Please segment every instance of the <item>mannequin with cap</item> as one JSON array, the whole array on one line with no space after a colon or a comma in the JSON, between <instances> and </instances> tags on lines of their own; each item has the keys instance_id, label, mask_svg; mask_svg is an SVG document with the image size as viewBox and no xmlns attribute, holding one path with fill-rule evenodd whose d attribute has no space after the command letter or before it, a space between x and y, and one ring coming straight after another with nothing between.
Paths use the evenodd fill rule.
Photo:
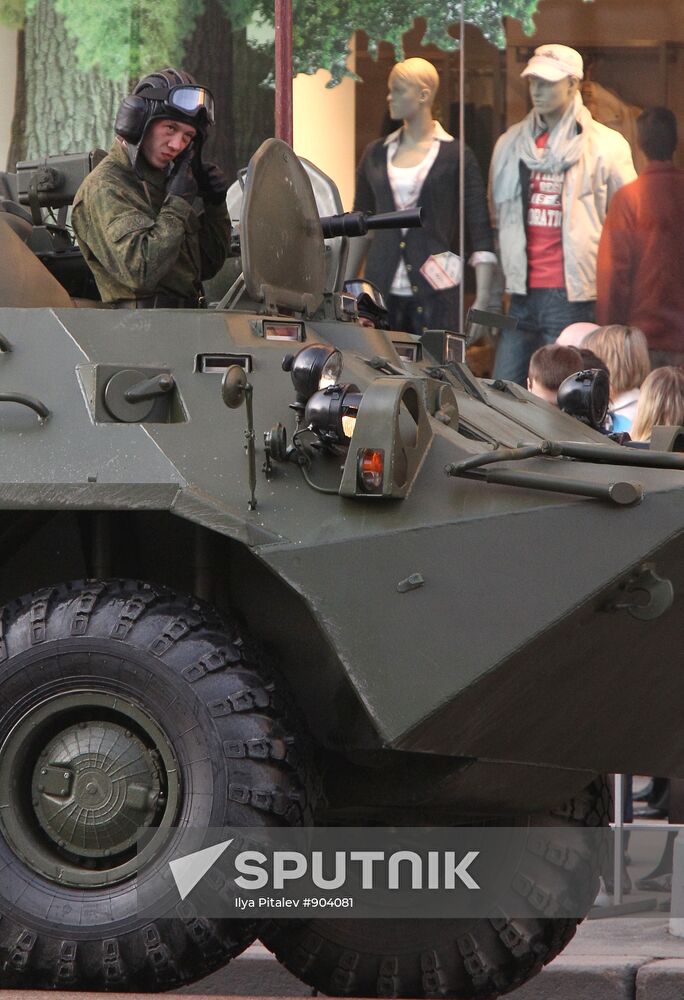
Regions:
<instances>
[{"instance_id":1,"label":"mannequin with cap","mask_svg":"<svg viewBox=\"0 0 684 1000\"><path fill-rule=\"evenodd\" d=\"M388 305L390 328L420 335L427 329L459 329L459 285L463 274L459 251L459 144L433 117L433 106L439 83L437 69L424 58L410 58L395 65L389 75L387 100L391 118L402 121L402 126L388 136L372 142L364 152L357 171L354 210L379 213L421 206L424 220L421 229L375 231L371 237L352 240L347 271L349 278L358 275L365 256L365 276L379 288ZM476 308L488 309L491 278L497 264L484 187L475 156L466 145L464 149L465 230L471 255L468 262L475 267L477 287Z\"/></svg>"},{"instance_id":2,"label":"mannequin with cap","mask_svg":"<svg viewBox=\"0 0 684 1000\"><path fill-rule=\"evenodd\" d=\"M530 357L542 345L554 342L568 324L594 321L596 294L596 265L598 245L608 206L616 191L636 177L629 144L619 133L595 121L581 100L580 83L584 74L582 57L575 49L558 43L538 46L521 75L528 80L531 110L523 120L509 128L497 142L492 159L489 190L491 215L498 232L500 259L511 300L509 315L517 320L517 328L501 331L493 376L525 384Z\"/></svg>"}]
</instances>

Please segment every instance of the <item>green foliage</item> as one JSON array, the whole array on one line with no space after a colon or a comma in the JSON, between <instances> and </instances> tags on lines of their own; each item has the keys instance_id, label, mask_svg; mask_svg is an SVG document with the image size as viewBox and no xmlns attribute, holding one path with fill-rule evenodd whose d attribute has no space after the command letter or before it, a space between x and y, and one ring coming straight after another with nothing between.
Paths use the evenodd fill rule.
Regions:
<instances>
[{"instance_id":1,"label":"green foliage","mask_svg":"<svg viewBox=\"0 0 684 1000\"><path fill-rule=\"evenodd\" d=\"M402 35L411 29L416 16L426 20L425 44L432 43L447 51L456 48L459 42L448 32L448 27L460 21L461 0L351 0L345 3L338 0L293 0L294 41L296 70L311 73L321 66L330 71L333 85L348 73L345 63L349 54L348 43L355 29L361 28L369 36L371 51L376 51L380 40L392 44L399 58L403 54ZM488 40L500 46L505 44L501 17L511 16L520 20L526 33L533 32L532 18L540 0L465 0L465 20L477 25Z\"/></svg>"},{"instance_id":2,"label":"green foliage","mask_svg":"<svg viewBox=\"0 0 684 1000\"><path fill-rule=\"evenodd\" d=\"M204 0L50 0L64 19L68 35L74 39L76 55L81 69L100 68L110 79L133 78L160 66L182 62L183 47L204 7ZM399 58L402 54L402 35L411 28L416 17L424 17L426 24L425 43L433 43L445 50L455 49L458 43L448 32L448 27L459 22L461 0L293 0L293 35L295 72L313 73L319 68L329 69L334 84L347 74L348 43L355 30L362 29L368 34L372 52L381 40L393 45ZM507 16L519 19L527 33L533 32L532 19L540 0L465 0L465 19L479 26L484 36L497 45L503 46L504 40L501 18ZM221 5L235 28L244 27L254 15L272 25L274 17L274 0L221 0ZM37 0L0 0L0 23L20 26L25 10L28 15Z\"/></svg>"},{"instance_id":3,"label":"green foliage","mask_svg":"<svg viewBox=\"0 0 684 1000\"><path fill-rule=\"evenodd\" d=\"M164 65L177 65L183 61L184 46L204 8L204 0L50 0L56 11L63 17L68 35L75 43L75 53L81 71L100 68L109 79L136 78ZM234 27L244 27L258 8L263 7L265 19L273 21L273 3L253 3L249 0L221 0L221 4ZM35 11L37 0L0 0L0 24L19 29Z\"/></svg>"},{"instance_id":4,"label":"green foliage","mask_svg":"<svg viewBox=\"0 0 684 1000\"><path fill-rule=\"evenodd\" d=\"M203 0L111 0L104 3L91 0L53 0L56 9L63 16L67 32L76 42L75 51L81 70L99 67L110 79L135 78L163 65L173 65L182 61L183 43L191 33L195 22L204 7Z\"/></svg>"},{"instance_id":5,"label":"green foliage","mask_svg":"<svg viewBox=\"0 0 684 1000\"><path fill-rule=\"evenodd\" d=\"M241 28L246 26L249 22L254 14L259 14L266 17L267 20L273 20L274 10L274 3L262 2L251 0L220 0L223 10L234 28ZM264 16L264 10L268 11Z\"/></svg>"},{"instance_id":6,"label":"green foliage","mask_svg":"<svg viewBox=\"0 0 684 1000\"><path fill-rule=\"evenodd\" d=\"M15 29L21 28L23 24L25 16L25 4L24 0L0 0L0 24L4 25L10 28Z\"/></svg>"}]
</instances>

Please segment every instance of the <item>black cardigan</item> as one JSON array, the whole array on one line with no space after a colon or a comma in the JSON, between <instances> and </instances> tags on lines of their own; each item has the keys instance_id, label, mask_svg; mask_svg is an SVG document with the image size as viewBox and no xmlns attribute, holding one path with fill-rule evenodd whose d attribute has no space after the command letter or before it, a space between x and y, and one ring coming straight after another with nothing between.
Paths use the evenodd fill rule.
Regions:
<instances>
[{"instance_id":1,"label":"black cardigan","mask_svg":"<svg viewBox=\"0 0 684 1000\"><path fill-rule=\"evenodd\" d=\"M439 293L420 274L420 268L429 256L450 250L459 253L459 142L454 141L440 141L439 152L423 183L418 203L423 209L423 227L409 230L403 238L400 230L377 230L373 234L365 270L366 277L377 285L384 294L388 293L401 256L401 242L406 242L404 253L416 299L425 302ZM387 171L387 148L384 139L378 139L366 148L357 170L354 209L369 212L386 212L396 210ZM465 146L465 201L467 246L469 251L494 251L494 240L489 218L485 189L476 159L472 151Z\"/></svg>"}]
</instances>

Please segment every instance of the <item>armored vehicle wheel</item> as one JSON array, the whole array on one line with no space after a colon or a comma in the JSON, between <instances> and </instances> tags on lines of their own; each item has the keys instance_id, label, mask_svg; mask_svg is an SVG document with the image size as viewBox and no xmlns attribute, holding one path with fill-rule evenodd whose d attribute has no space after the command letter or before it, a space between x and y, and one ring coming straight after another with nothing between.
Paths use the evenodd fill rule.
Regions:
<instances>
[{"instance_id":1,"label":"armored vehicle wheel","mask_svg":"<svg viewBox=\"0 0 684 1000\"><path fill-rule=\"evenodd\" d=\"M527 918L526 919L382 920L325 919L302 921L268 921L260 931L261 939L287 969L323 994L344 996L423 997L448 996L461 998L498 996L522 985L558 954L574 936L579 920ZM559 826L600 826L608 822L610 799L604 780L596 780L588 790L550 817L530 817L530 823L549 825L553 832L552 850L541 857L535 850L530 871L538 884L557 899L568 890L569 877L562 860L567 854ZM584 912L589 911L598 887L597 853L587 848L582 889ZM578 892L575 867L573 893Z\"/></svg>"},{"instance_id":2,"label":"armored vehicle wheel","mask_svg":"<svg viewBox=\"0 0 684 1000\"><path fill-rule=\"evenodd\" d=\"M250 826L300 823L305 806L303 784L292 764L293 742L275 702L274 686L259 663L251 662L236 631L203 605L159 587L127 581L65 584L18 600L0 610L0 979L1 987L159 990L186 984L227 963L255 939L257 928L251 921L203 919L185 904L163 919L150 921L136 912L137 890L174 856L175 827ZM154 831L147 846L136 856L137 828L148 826Z\"/></svg>"}]
</instances>

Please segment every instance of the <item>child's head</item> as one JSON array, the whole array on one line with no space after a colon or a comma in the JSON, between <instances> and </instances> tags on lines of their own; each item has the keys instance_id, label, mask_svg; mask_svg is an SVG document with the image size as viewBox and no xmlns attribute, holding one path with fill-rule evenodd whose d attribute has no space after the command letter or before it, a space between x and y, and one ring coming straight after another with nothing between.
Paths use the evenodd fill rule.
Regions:
<instances>
[{"instance_id":1,"label":"child's head","mask_svg":"<svg viewBox=\"0 0 684 1000\"><path fill-rule=\"evenodd\" d=\"M614 324L599 328L585 337L582 346L595 352L606 364L609 371L611 401L623 393L640 386L650 371L650 363L646 338L642 331L637 328Z\"/></svg>"},{"instance_id":2,"label":"child's head","mask_svg":"<svg viewBox=\"0 0 684 1000\"><path fill-rule=\"evenodd\" d=\"M535 351L530 360L528 375L528 387L529 391L550 403L557 406L557 392L562 382L568 377L580 371L584 368L580 352L573 347L550 344L542 347Z\"/></svg>"},{"instance_id":3,"label":"child's head","mask_svg":"<svg viewBox=\"0 0 684 1000\"><path fill-rule=\"evenodd\" d=\"M654 369L643 382L637 405L635 417L630 434L633 440L646 441L650 439L653 427L658 425L673 426L684 426L684 369L670 366Z\"/></svg>"}]
</instances>

